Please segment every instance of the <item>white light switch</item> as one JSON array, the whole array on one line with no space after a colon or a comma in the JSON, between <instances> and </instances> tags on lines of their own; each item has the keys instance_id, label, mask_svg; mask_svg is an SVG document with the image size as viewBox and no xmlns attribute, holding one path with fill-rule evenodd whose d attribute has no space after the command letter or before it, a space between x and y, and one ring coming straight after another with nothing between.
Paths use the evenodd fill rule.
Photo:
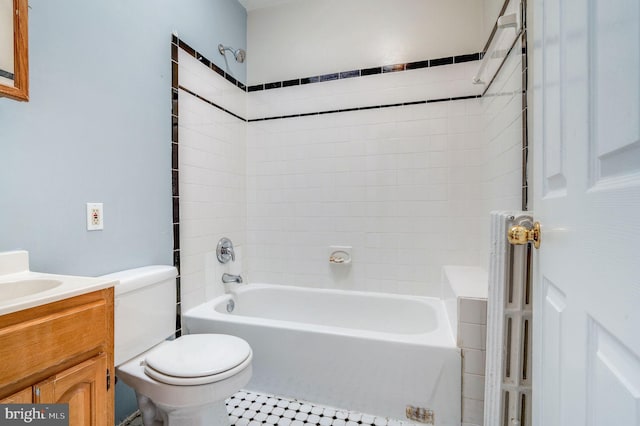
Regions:
<instances>
[{"instance_id":1,"label":"white light switch","mask_svg":"<svg viewBox=\"0 0 640 426\"><path fill-rule=\"evenodd\" d=\"M103 230L104 226L103 207L103 203L86 203L87 215L87 230L91 231L96 230Z\"/></svg>"}]
</instances>

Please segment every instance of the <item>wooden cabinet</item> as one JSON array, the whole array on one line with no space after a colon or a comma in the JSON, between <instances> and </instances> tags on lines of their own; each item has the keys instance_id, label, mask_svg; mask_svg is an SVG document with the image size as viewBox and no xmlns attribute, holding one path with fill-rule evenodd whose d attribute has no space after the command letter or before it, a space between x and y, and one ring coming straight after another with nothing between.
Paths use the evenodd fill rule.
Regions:
<instances>
[{"instance_id":1,"label":"wooden cabinet","mask_svg":"<svg viewBox=\"0 0 640 426\"><path fill-rule=\"evenodd\" d=\"M70 426L110 426L114 424L114 391L111 381L113 374L113 288L98 291L0 317L0 403L69 403Z\"/></svg>"},{"instance_id":2,"label":"wooden cabinet","mask_svg":"<svg viewBox=\"0 0 640 426\"><path fill-rule=\"evenodd\" d=\"M32 397L33 391L32 393L32 388L27 388L14 394L4 398L0 400L0 404L27 404L33 402Z\"/></svg>"},{"instance_id":3,"label":"wooden cabinet","mask_svg":"<svg viewBox=\"0 0 640 426\"><path fill-rule=\"evenodd\" d=\"M107 362L105 353L64 371L33 387L33 395L34 403L69 403L69 409L70 425L87 426L102 424L107 415Z\"/></svg>"}]
</instances>

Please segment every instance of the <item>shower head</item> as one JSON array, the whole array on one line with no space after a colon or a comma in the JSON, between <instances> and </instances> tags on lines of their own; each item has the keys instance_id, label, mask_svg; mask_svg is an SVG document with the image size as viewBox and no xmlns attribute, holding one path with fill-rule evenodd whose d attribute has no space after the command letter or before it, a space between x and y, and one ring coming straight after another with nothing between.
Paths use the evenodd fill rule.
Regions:
<instances>
[{"instance_id":1,"label":"shower head","mask_svg":"<svg viewBox=\"0 0 640 426\"><path fill-rule=\"evenodd\" d=\"M246 52L242 49L234 49L231 47L225 46L219 43L218 48L220 54L225 55L225 51L230 51L233 53L235 60L239 63L243 63L246 57Z\"/></svg>"}]
</instances>

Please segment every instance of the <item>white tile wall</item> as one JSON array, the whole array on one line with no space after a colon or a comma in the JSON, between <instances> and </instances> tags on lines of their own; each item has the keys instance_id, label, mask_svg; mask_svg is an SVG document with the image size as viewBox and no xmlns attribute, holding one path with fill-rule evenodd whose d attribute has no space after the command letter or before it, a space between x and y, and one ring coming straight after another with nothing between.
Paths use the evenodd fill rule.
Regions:
<instances>
[{"instance_id":1,"label":"white tile wall","mask_svg":"<svg viewBox=\"0 0 640 426\"><path fill-rule=\"evenodd\" d=\"M458 305L458 345L462 351L462 423L470 426L483 424L483 411L485 380L485 351L486 345L487 303L486 298L480 299L475 298L459 297L457 301Z\"/></svg>"},{"instance_id":2,"label":"white tile wall","mask_svg":"<svg viewBox=\"0 0 640 426\"><path fill-rule=\"evenodd\" d=\"M181 160L193 167L181 180L184 238L205 229L207 233L193 238L183 250L183 264L203 273L205 261L189 258L194 250L201 257L212 233L225 229L242 229L236 239L248 241L245 253L252 265L245 264L251 281L266 281L286 284L439 295L440 268L444 264L483 265L486 260L486 217L491 207L511 208L520 198L520 95L514 84L519 83L519 56L513 54L491 91L502 95L481 100L475 99L250 123L247 125L200 101L190 99L208 110L211 121L204 123L202 110L191 117L184 114L190 107L181 100ZM230 110L254 118L478 93L479 87L468 83L478 64L467 63L249 93L247 102L243 102L243 93L190 56L180 52L180 84ZM328 245L350 245L356 248L353 265L338 270L328 265L326 253ZM246 227L237 224L245 214L240 198L244 190L233 186L242 180L241 168L246 128ZM224 205L241 212L209 224L206 218L218 216ZM198 298L187 275L194 272L186 268L185 307L190 303L189 293ZM232 150L236 155L235 173L223 170ZM215 181L213 190L199 181Z\"/></svg>"},{"instance_id":3,"label":"white tile wall","mask_svg":"<svg viewBox=\"0 0 640 426\"><path fill-rule=\"evenodd\" d=\"M221 277L223 272L242 273L242 248L246 240L246 123L180 89L179 94L179 155L180 227L182 309L187 310L223 292ZM241 98L245 94L221 77L204 66L192 57L180 51L179 58L179 84L225 108L244 114L246 99ZM231 238L236 248L237 260L234 264L220 265L215 255L217 241L224 236Z\"/></svg>"},{"instance_id":4,"label":"white tile wall","mask_svg":"<svg viewBox=\"0 0 640 426\"><path fill-rule=\"evenodd\" d=\"M480 100L466 100L249 123L247 167L248 257L252 260L248 271L252 281L376 291L439 295L441 266L446 263L477 265L480 260L480 249L463 243L463 236L478 232L479 210L464 209L468 198L478 198L480 170L467 169L479 163L481 113ZM477 62L445 66L249 93L249 115L254 118L474 94L480 90L469 83ZM326 248L331 245L349 245L355 247L352 266L329 266Z\"/></svg>"},{"instance_id":5,"label":"white tile wall","mask_svg":"<svg viewBox=\"0 0 640 426\"><path fill-rule=\"evenodd\" d=\"M522 114L523 110L522 95L522 43L518 41L481 103L482 115L483 166L484 171L483 184L483 191L486 195L482 207L485 214L483 218L481 238L485 245L483 252L483 264L488 265L489 218L488 213L493 210L520 210L522 193L522 129L523 123Z\"/></svg>"},{"instance_id":6,"label":"white tile wall","mask_svg":"<svg viewBox=\"0 0 640 426\"><path fill-rule=\"evenodd\" d=\"M449 165L458 159L449 155L446 139L450 136L446 116L451 108L479 101L470 100L390 109L354 112L263 122L251 123L248 141L248 202L249 256L253 261L250 270L251 280L315 286L346 286L353 289L431 294L438 288L441 264L455 260L461 252L469 253L467 261L478 260L462 243L454 244L449 237L455 224L449 217L450 203L465 195L456 193L448 178ZM337 283L327 261L326 248L330 245L351 245L357 250L347 278ZM457 135L478 140L472 130ZM478 177L469 176L469 186Z\"/></svg>"}]
</instances>

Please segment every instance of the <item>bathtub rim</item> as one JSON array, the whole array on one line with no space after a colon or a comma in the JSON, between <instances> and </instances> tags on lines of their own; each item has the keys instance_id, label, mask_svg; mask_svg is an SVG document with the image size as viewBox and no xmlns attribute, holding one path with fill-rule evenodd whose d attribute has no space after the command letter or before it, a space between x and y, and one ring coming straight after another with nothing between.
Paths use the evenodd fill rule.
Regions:
<instances>
[{"instance_id":1,"label":"bathtub rim","mask_svg":"<svg viewBox=\"0 0 640 426\"><path fill-rule=\"evenodd\" d=\"M234 323L259 327L274 327L292 331L339 335L345 337L386 341L407 344L453 349L459 351L455 339L455 335L451 329L447 311L444 300L436 297L350 290L318 288L266 283L250 283L235 287L229 292L202 303L190 309L182 314L183 327L188 331L190 319L219 321L223 323ZM270 288L299 292L315 292L327 294L333 294L346 292L352 295L386 299L390 298L402 300L419 301L428 304L433 308L438 325L434 330L424 333L403 334L323 325L241 315L232 315L216 310L216 306L223 306L238 295L256 289L268 289Z\"/></svg>"}]
</instances>

